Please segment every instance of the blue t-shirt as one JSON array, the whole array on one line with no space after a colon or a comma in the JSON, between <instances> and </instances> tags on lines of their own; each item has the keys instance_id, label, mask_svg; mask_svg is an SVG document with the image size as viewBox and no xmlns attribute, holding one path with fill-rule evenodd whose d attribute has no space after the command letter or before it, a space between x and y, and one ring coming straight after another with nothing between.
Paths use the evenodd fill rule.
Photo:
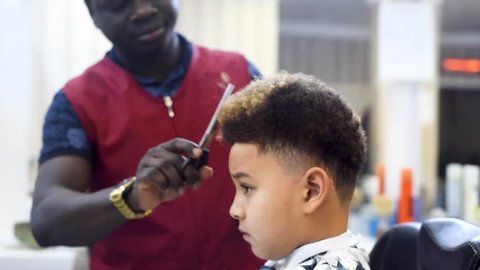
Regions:
<instances>
[{"instance_id":1,"label":"blue t-shirt","mask_svg":"<svg viewBox=\"0 0 480 270\"><path fill-rule=\"evenodd\" d=\"M92 156L92 147L88 139L85 131L77 114L62 89L55 95L47 112L44 123L43 130L43 143L39 159L40 164L51 158L62 155L78 155L90 160ZM192 44L182 36L178 34L182 50L179 62L166 77L163 81L160 82L154 79L141 76L135 75L136 80L143 86L146 91L155 96L175 96L188 70L192 57ZM249 73L252 79L261 77L259 70L250 62L248 62ZM114 48L106 54L115 63L122 67Z\"/></svg>"}]
</instances>

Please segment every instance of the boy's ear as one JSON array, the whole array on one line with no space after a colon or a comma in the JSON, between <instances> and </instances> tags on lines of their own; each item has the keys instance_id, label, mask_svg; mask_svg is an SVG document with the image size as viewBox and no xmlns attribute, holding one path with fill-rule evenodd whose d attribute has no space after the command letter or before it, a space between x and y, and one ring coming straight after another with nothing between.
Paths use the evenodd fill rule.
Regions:
<instances>
[{"instance_id":1,"label":"boy's ear","mask_svg":"<svg viewBox=\"0 0 480 270\"><path fill-rule=\"evenodd\" d=\"M332 180L325 170L319 167L311 167L304 175L304 183L305 183L303 196L304 202L304 209L303 209L306 214L310 214L312 213L323 204L331 188L334 188Z\"/></svg>"}]
</instances>

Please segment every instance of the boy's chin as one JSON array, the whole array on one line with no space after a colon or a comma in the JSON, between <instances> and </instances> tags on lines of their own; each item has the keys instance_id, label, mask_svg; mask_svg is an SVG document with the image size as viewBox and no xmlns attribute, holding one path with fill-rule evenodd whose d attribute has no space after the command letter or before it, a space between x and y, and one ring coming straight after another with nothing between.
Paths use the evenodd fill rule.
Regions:
<instances>
[{"instance_id":1,"label":"boy's chin","mask_svg":"<svg viewBox=\"0 0 480 270\"><path fill-rule=\"evenodd\" d=\"M251 246L250 244L252 253L257 257L263 260L272 260L274 261L282 259L288 255L289 254L276 254L273 252L269 252L265 250L261 250L257 248L255 248L252 244Z\"/></svg>"}]
</instances>

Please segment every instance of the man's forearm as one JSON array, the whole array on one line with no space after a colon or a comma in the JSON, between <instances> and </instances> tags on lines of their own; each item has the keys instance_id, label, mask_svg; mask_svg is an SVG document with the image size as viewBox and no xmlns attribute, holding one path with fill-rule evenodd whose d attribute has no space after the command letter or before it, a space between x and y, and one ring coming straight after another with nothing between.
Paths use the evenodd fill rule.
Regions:
<instances>
[{"instance_id":1,"label":"man's forearm","mask_svg":"<svg viewBox=\"0 0 480 270\"><path fill-rule=\"evenodd\" d=\"M52 246L56 245L77 246L89 246L102 239L108 235L126 221L126 220L109 200L109 195L112 188L102 190L92 193L81 193L62 188L56 188L52 193L38 204L32 212L32 230L37 240L41 246Z\"/></svg>"}]
</instances>

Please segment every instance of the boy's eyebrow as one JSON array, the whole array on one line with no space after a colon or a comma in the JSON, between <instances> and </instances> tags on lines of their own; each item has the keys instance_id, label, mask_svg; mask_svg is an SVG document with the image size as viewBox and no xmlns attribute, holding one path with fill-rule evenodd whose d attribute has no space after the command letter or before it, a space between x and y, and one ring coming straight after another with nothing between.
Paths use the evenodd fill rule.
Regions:
<instances>
[{"instance_id":1,"label":"boy's eyebrow","mask_svg":"<svg viewBox=\"0 0 480 270\"><path fill-rule=\"evenodd\" d=\"M242 178L246 178L250 177L250 175L244 172L238 172L234 173L231 175L234 180L237 180Z\"/></svg>"}]
</instances>

